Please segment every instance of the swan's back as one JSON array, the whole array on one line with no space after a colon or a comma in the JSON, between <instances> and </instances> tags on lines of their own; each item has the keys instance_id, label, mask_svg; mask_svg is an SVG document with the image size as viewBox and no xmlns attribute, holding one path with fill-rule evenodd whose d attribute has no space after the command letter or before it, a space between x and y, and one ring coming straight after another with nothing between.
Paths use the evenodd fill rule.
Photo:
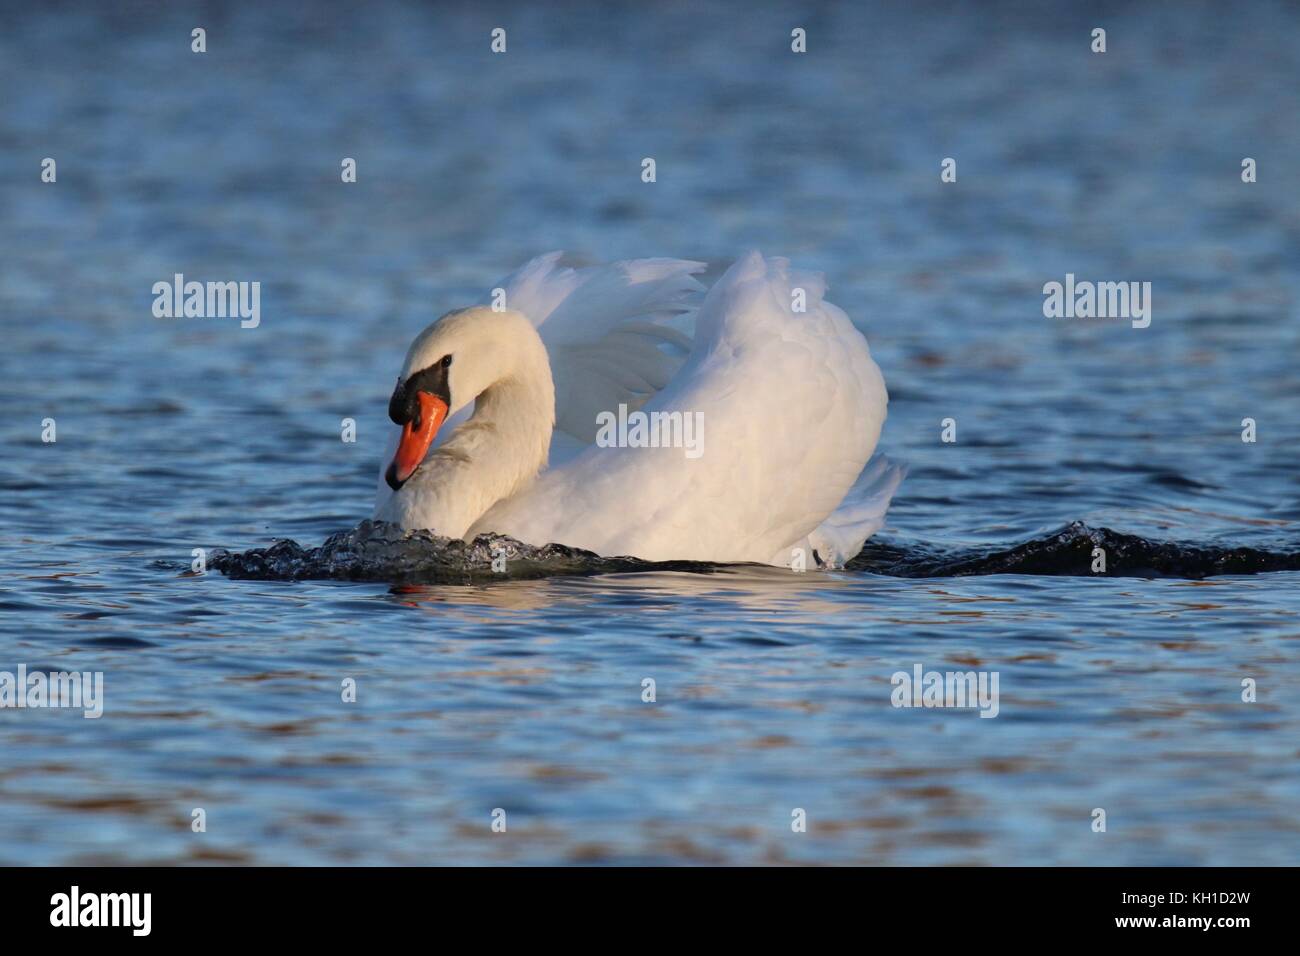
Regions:
<instances>
[{"instance_id":1,"label":"swan's back","mask_svg":"<svg viewBox=\"0 0 1300 956\"><path fill-rule=\"evenodd\" d=\"M825 285L820 275L791 272L787 260L751 253L741 258L712 286L699 309L691 352L666 385L644 404L643 413L678 413L703 423L697 457L689 457L685 448L590 447L544 473L532 487L489 510L469 532L497 531L534 543L555 541L611 555L630 554L653 560L765 561L806 538L840 505L874 451L885 416L887 397L883 379L862 336L839 308L823 300Z\"/></svg>"}]
</instances>

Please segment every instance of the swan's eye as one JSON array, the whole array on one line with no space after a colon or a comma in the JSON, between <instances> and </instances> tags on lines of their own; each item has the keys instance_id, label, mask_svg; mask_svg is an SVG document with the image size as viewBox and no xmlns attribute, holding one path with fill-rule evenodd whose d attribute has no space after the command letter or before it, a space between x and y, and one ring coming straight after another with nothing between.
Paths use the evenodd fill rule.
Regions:
<instances>
[{"instance_id":1,"label":"swan's eye","mask_svg":"<svg viewBox=\"0 0 1300 956\"><path fill-rule=\"evenodd\" d=\"M452 356L448 354L441 359L440 364L443 368L447 368L451 365L452 361Z\"/></svg>"}]
</instances>

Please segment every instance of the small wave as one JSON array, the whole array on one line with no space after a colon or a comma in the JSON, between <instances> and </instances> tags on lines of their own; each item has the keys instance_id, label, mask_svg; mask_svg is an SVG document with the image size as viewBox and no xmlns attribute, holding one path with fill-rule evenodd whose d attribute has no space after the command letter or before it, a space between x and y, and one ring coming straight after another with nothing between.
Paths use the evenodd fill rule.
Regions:
<instances>
[{"instance_id":1,"label":"small wave","mask_svg":"<svg viewBox=\"0 0 1300 956\"><path fill-rule=\"evenodd\" d=\"M631 557L603 557L590 551L554 544L536 547L503 535L482 534L470 542L438 536L428 531L404 531L396 525L366 520L353 529L333 534L320 547L306 548L286 538L267 548L238 552L216 549L208 559L211 567L234 579L297 580L323 579L431 584L665 570L709 573L727 566L695 561L650 562ZM1245 547L1227 547L1151 541L1141 537L1075 522L1056 531L1015 545L949 549L872 540L846 569L900 577L939 577L992 574L1188 578L1300 570L1300 551L1281 552ZM1105 550L1105 575L1093 571L1095 547Z\"/></svg>"},{"instance_id":2,"label":"small wave","mask_svg":"<svg viewBox=\"0 0 1300 956\"><path fill-rule=\"evenodd\" d=\"M1170 577L1196 579L1219 575L1241 575L1300 569L1300 551L1270 551L1249 547L1230 547L1154 541L1106 528L1094 528L1077 521L1055 531L1015 545L957 549L942 549L919 545L906 547L870 540L859 555L848 563L848 568L901 577L933 577L999 574L1022 574L1099 577ZM1092 571L1096 547L1105 551L1105 574Z\"/></svg>"},{"instance_id":3,"label":"small wave","mask_svg":"<svg viewBox=\"0 0 1300 956\"><path fill-rule=\"evenodd\" d=\"M391 523L365 520L355 528L332 535L319 547L305 549L290 539L279 540L270 547L238 553L217 548L209 557L208 564L233 579L294 580L326 579L404 583L471 583L479 581L658 570L708 572L718 567L704 562L683 561L651 562L629 557L607 558L585 550L554 544L536 547L504 535L482 534L470 542L440 536L424 530L406 531ZM494 569L501 566L503 556L505 572Z\"/></svg>"}]
</instances>

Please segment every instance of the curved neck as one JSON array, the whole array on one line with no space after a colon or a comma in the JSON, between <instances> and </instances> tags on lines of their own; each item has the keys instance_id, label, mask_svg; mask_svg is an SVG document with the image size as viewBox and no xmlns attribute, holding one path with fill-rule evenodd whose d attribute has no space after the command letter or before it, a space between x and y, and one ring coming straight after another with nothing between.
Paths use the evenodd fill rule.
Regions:
<instances>
[{"instance_id":1,"label":"curved neck","mask_svg":"<svg viewBox=\"0 0 1300 956\"><path fill-rule=\"evenodd\" d=\"M555 416L554 386L544 346L538 339L518 351L513 373L500 379L477 396L472 416L454 430L448 439L432 451L406 485L378 509L376 517L397 522L405 528L426 528L440 535L459 538L493 505L516 494L530 483L546 465Z\"/></svg>"},{"instance_id":2,"label":"curved neck","mask_svg":"<svg viewBox=\"0 0 1300 956\"><path fill-rule=\"evenodd\" d=\"M476 518L498 501L511 496L530 483L546 465L555 416L555 396L549 367L544 358L542 366L497 382L477 397L473 414L468 421L456 429L440 450L468 457L470 467L464 476L490 499Z\"/></svg>"}]
</instances>

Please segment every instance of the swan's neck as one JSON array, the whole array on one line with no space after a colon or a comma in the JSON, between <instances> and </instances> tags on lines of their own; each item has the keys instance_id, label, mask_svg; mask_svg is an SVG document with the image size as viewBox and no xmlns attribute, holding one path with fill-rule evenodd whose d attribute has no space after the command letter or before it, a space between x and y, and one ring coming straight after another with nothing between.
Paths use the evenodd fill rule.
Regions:
<instances>
[{"instance_id":1,"label":"swan's neck","mask_svg":"<svg viewBox=\"0 0 1300 956\"><path fill-rule=\"evenodd\" d=\"M473 414L443 444L431 451L413 478L390 501L392 512L382 516L408 527L428 528L441 535L459 537L493 505L516 494L534 480L547 461L555 411L554 387L544 349L538 340L538 352L526 353L528 360L519 364L515 373L500 380L478 395Z\"/></svg>"},{"instance_id":2,"label":"swan's neck","mask_svg":"<svg viewBox=\"0 0 1300 956\"><path fill-rule=\"evenodd\" d=\"M499 382L479 395L472 417L453 434L443 448L463 450L470 458L469 480L490 498L483 511L500 500L510 497L529 484L546 465L554 423L555 396L548 366L539 374L523 375Z\"/></svg>"}]
</instances>

